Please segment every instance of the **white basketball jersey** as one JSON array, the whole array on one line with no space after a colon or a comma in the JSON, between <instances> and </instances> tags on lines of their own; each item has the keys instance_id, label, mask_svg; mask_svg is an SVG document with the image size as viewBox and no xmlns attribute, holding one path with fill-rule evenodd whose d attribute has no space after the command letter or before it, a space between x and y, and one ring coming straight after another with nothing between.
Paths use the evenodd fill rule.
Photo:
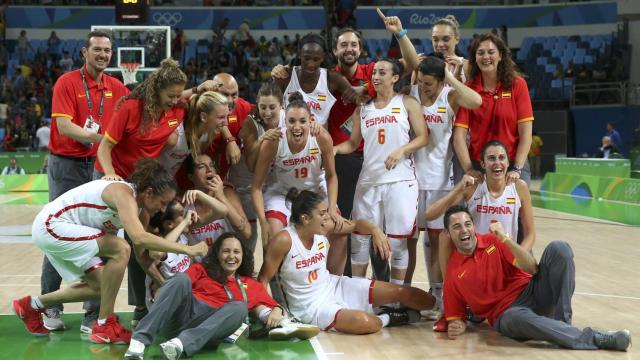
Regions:
<instances>
[{"instance_id":1,"label":"white basketball jersey","mask_svg":"<svg viewBox=\"0 0 640 360\"><path fill-rule=\"evenodd\" d=\"M291 235L291 249L284 257L283 261L278 273L279 281L285 295L286 305L293 314L306 312L311 304L321 302L329 293L329 288L331 285L331 275L326 267L328 247L328 242L327 238L321 235L315 235L313 243L310 249L306 248L300 239L294 226L284 228Z\"/></svg>"},{"instance_id":2,"label":"white basketball jersey","mask_svg":"<svg viewBox=\"0 0 640 360\"><path fill-rule=\"evenodd\" d=\"M489 191L485 179L476 189L473 195L468 202L468 208L473 218L476 230L481 233L489 233L489 227L492 221L499 221L503 226L505 231L513 240L517 239L518 227L518 217L521 204L516 188L515 184L507 185L504 191L500 197L494 198Z\"/></svg>"},{"instance_id":3,"label":"white basketball jersey","mask_svg":"<svg viewBox=\"0 0 640 360\"><path fill-rule=\"evenodd\" d=\"M161 262L158 266L159 271L160 271L166 280L172 277L176 274L187 270L191 264L191 259L188 255L172 253L166 253L167 258ZM183 234L181 234L177 242L180 244L187 245L188 241L187 237Z\"/></svg>"},{"instance_id":4,"label":"white basketball jersey","mask_svg":"<svg viewBox=\"0 0 640 360\"><path fill-rule=\"evenodd\" d=\"M319 78L315 88L311 93L306 93L302 89L297 76L297 70L301 67L295 66L293 69L289 83L284 93L284 108L286 109L289 103L288 99L291 94L297 91L302 95L304 100L309 107L317 122L326 128L331 108L336 101L336 98L330 93L328 85L328 74L326 68L321 68Z\"/></svg>"},{"instance_id":5,"label":"white basketball jersey","mask_svg":"<svg viewBox=\"0 0 640 360\"><path fill-rule=\"evenodd\" d=\"M194 245L204 241L209 246L213 245L213 244L219 236L225 233L234 231L233 228L226 218L218 219L206 224L199 227L194 227L190 228L187 234L188 242L189 245Z\"/></svg>"},{"instance_id":6,"label":"white basketball jersey","mask_svg":"<svg viewBox=\"0 0 640 360\"><path fill-rule=\"evenodd\" d=\"M452 165L453 151L453 146L451 142L452 131L455 114L448 102L448 95L453 88L449 87L444 87L435 101L431 106L421 106L426 128L428 129L429 141L427 145L417 150L414 155L416 174L420 190L450 190L453 186L453 169ZM420 103L420 93L418 85L413 85L411 89L411 93Z\"/></svg>"},{"instance_id":7,"label":"white basketball jersey","mask_svg":"<svg viewBox=\"0 0 640 360\"><path fill-rule=\"evenodd\" d=\"M268 190L276 192L285 195L293 186L299 190L326 191L325 173L322 167L322 153L316 137L309 134L306 144L303 150L294 155L290 150L286 136L282 137L279 142L277 154L273 163L271 171L273 175L271 182L268 186Z\"/></svg>"},{"instance_id":8,"label":"white basketball jersey","mask_svg":"<svg viewBox=\"0 0 640 360\"><path fill-rule=\"evenodd\" d=\"M163 166L170 174L175 175L181 166L185 159L191 152L189 146L189 142L186 136L184 126L184 122L179 124L176 130L178 137L176 145L172 148L165 147L160 154L158 158L159 163L163 165ZM207 139L207 134L203 134L198 141L205 142Z\"/></svg>"},{"instance_id":9,"label":"white basketball jersey","mask_svg":"<svg viewBox=\"0 0 640 360\"><path fill-rule=\"evenodd\" d=\"M63 194L53 201L44 206L41 211L49 214L47 221L47 228L56 233L56 223L71 223L85 226L101 230L94 235L77 238L69 238L61 236L55 236L58 240L73 241L91 240L100 237L106 232L115 234L118 229L122 227L117 211L109 207L102 198L102 193L107 186L114 183L121 183L125 184L133 189L132 185L128 183L120 181L94 180L70 190Z\"/></svg>"},{"instance_id":10,"label":"white basketball jersey","mask_svg":"<svg viewBox=\"0 0 640 360\"><path fill-rule=\"evenodd\" d=\"M227 176L227 181L232 184L238 193L249 192L252 182L253 174L247 167L245 161L244 148L242 148L243 154L239 162L231 167ZM264 127L251 117L248 117L246 121L253 120L257 133L257 139L265 133ZM285 130L285 110L280 110L279 128L283 129L283 134Z\"/></svg>"},{"instance_id":11,"label":"white basketball jersey","mask_svg":"<svg viewBox=\"0 0 640 360\"><path fill-rule=\"evenodd\" d=\"M415 179L413 160L411 155L406 156L398 162L394 169L387 170L384 162L393 151L410 142L410 133L411 127L408 119L408 115L403 103L404 95L398 94L382 109L376 109L373 101L361 107L360 118L360 125L364 146L364 159L362 169L358 180L360 184L373 185Z\"/></svg>"}]
</instances>

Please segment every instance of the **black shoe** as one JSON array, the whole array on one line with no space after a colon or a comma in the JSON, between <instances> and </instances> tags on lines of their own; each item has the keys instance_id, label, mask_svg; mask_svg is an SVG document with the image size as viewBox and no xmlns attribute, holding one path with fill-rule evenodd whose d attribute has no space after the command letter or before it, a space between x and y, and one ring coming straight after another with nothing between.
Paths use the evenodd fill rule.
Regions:
<instances>
[{"instance_id":1,"label":"black shoe","mask_svg":"<svg viewBox=\"0 0 640 360\"><path fill-rule=\"evenodd\" d=\"M608 331L604 332L596 331L594 333L594 342L596 346L600 349L614 350L621 351L626 351L631 345L631 336L629 330L625 330L615 331Z\"/></svg>"},{"instance_id":2,"label":"black shoe","mask_svg":"<svg viewBox=\"0 0 640 360\"><path fill-rule=\"evenodd\" d=\"M138 323L148 314L148 309L145 307L141 309L135 308L133 313L133 317L131 321L131 325L132 329L136 328Z\"/></svg>"},{"instance_id":3,"label":"black shoe","mask_svg":"<svg viewBox=\"0 0 640 360\"><path fill-rule=\"evenodd\" d=\"M479 324L484 322L486 318L479 316L475 315L470 308L471 307L467 305L466 310L466 320L476 324Z\"/></svg>"},{"instance_id":4,"label":"black shoe","mask_svg":"<svg viewBox=\"0 0 640 360\"><path fill-rule=\"evenodd\" d=\"M396 309L388 309L380 314L387 314L390 319L388 326L395 326L404 325L416 322L420 320L420 314L418 311L411 309L402 310Z\"/></svg>"}]
</instances>

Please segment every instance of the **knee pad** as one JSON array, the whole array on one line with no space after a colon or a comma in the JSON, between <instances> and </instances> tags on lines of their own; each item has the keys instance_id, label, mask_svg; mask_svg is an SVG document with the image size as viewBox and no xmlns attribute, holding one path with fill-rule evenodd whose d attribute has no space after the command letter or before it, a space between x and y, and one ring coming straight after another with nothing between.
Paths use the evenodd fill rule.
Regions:
<instances>
[{"instance_id":1,"label":"knee pad","mask_svg":"<svg viewBox=\"0 0 640 360\"><path fill-rule=\"evenodd\" d=\"M369 263L369 250L371 237L369 235L351 234L351 260L352 264L360 265L364 265Z\"/></svg>"},{"instance_id":2,"label":"knee pad","mask_svg":"<svg viewBox=\"0 0 640 360\"><path fill-rule=\"evenodd\" d=\"M398 269L407 269L409 260L408 250L407 243L406 239L389 238L389 241L392 254L391 255L391 267Z\"/></svg>"}]
</instances>

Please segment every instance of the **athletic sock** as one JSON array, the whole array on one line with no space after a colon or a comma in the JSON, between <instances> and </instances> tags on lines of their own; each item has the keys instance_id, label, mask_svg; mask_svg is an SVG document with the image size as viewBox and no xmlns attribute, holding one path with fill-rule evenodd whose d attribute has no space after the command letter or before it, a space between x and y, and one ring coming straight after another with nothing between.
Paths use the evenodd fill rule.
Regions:
<instances>
[{"instance_id":1,"label":"athletic sock","mask_svg":"<svg viewBox=\"0 0 640 360\"><path fill-rule=\"evenodd\" d=\"M390 322L390 318L388 314L381 314L377 316L381 321L382 323L382 327L384 327L388 326L389 322Z\"/></svg>"},{"instance_id":2,"label":"athletic sock","mask_svg":"<svg viewBox=\"0 0 640 360\"><path fill-rule=\"evenodd\" d=\"M31 303L30 303L32 308L37 310L44 309L44 306L38 296L33 296L31 299Z\"/></svg>"}]
</instances>

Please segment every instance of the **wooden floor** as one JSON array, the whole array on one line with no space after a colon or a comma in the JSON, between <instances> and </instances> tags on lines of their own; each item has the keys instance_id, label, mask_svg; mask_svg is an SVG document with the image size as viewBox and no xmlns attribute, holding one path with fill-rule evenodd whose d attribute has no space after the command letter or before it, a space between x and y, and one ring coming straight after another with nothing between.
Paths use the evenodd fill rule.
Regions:
<instances>
[{"instance_id":1,"label":"wooden floor","mask_svg":"<svg viewBox=\"0 0 640 360\"><path fill-rule=\"evenodd\" d=\"M537 242L533 252L539 257L544 247L552 240L560 239L568 241L574 250L576 265L576 289L573 300L574 325L578 327L590 326L599 329L630 329L633 336L640 337L640 228L621 225L535 208ZM376 334L365 336L354 336L332 333L323 333L312 342L319 358L332 359L361 359L462 358L485 359L500 357L538 359L576 358L587 359L615 358L620 359L640 359L640 348L632 348L626 353L598 351L572 351L560 349L545 343L521 343L502 337L485 324L471 327L469 333L456 340L448 340L445 335L431 332L432 322L422 321L414 325L383 330ZM41 206L33 205L0 205L0 313L5 314L10 312L9 304L11 299L28 294L38 294L40 290L40 269L43 255L30 241L29 236L24 236ZM419 260L414 284L424 289L428 288L426 273L420 251ZM116 304L117 311L130 311L131 307L126 304L126 276ZM67 305L65 312L81 311L81 304ZM0 204L6 203L0 196ZM257 259L257 267L262 259Z\"/></svg>"}]
</instances>

